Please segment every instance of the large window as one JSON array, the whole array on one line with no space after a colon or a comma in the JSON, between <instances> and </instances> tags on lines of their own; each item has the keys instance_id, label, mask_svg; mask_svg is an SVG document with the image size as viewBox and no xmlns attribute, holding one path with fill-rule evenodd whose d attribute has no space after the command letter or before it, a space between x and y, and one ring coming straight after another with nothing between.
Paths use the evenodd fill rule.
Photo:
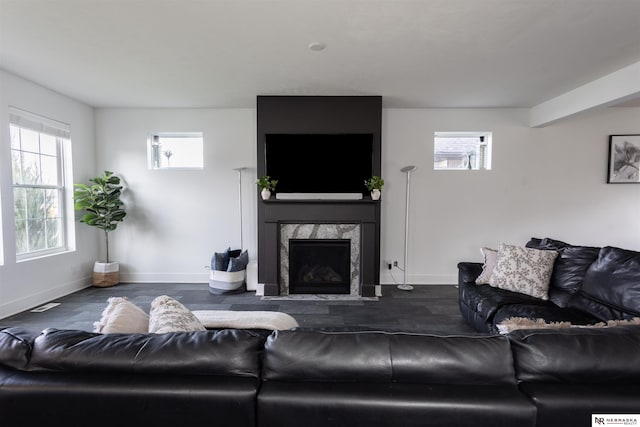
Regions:
<instances>
[{"instance_id":1,"label":"large window","mask_svg":"<svg viewBox=\"0 0 640 427\"><path fill-rule=\"evenodd\" d=\"M203 132L164 132L162 133L155 133L151 135L148 141L148 165L149 169L203 169Z\"/></svg>"},{"instance_id":2,"label":"large window","mask_svg":"<svg viewBox=\"0 0 640 427\"><path fill-rule=\"evenodd\" d=\"M491 169L491 148L492 136L491 132L435 132L434 137L434 170L487 170Z\"/></svg>"},{"instance_id":3,"label":"large window","mask_svg":"<svg viewBox=\"0 0 640 427\"><path fill-rule=\"evenodd\" d=\"M18 260L22 260L67 250L65 203L65 154L69 149L70 133L69 126L13 107L10 111L10 132L16 242L16 255Z\"/></svg>"}]
</instances>

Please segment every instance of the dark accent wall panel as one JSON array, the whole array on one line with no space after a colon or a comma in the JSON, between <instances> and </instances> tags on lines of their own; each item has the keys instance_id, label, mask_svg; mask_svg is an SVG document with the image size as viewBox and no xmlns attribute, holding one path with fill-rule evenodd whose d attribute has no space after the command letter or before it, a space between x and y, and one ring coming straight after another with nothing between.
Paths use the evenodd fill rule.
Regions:
<instances>
[{"instance_id":1,"label":"dark accent wall panel","mask_svg":"<svg viewBox=\"0 0 640 427\"><path fill-rule=\"evenodd\" d=\"M265 295L279 295L279 223L360 223L362 232L361 253L361 296L374 296L375 285L379 284L380 256L380 202L367 199L359 201L289 201L277 200L263 201L258 193L258 283L265 283ZM265 144L267 134L308 134L321 133L332 134L365 133L373 135L373 175L381 175L381 132L382 98L378 96L257 96L257 177L266 175Z\"/></svg>"}]
</instances>

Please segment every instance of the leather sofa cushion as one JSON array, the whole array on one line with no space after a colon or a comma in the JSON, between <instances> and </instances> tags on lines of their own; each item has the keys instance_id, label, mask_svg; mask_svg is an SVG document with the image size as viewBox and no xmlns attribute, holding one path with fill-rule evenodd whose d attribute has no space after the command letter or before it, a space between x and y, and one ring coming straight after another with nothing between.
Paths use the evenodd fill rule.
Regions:
<instances>
[{"instance_id":1,"label":"leather sofa cushion","mask_svg":"<svg viewBox=\"0 0 640 427\"><path fill-rule=\"evenodd\" d=\"M243 330L206 331L159 334L111 334L105 335L74 330L46 329L35 341L30 367L58 371L161 373L203 375L222 375L251 377L258 378L260 369L260 355L264 339L258 334Z\"/></svg>"},{"instance_id":2,"label":"leather sofa cushion","mask_svg":"<svg viewBox=\"0 0 640 427\"><path fill-rule=\"evenodd\" d=\"M509 337L514 356L516 374L519 381L542 383L579 383L602 384L608 383L625 384L640 384L640 329L636 326L626 326L597 329L581 328L573 328L550 330L521 330L510 333Z\"/></svg>"},{"instance_id":3,"label":"leather sofa cushion","mask_svg":"<svg viewBox=\"0 0 640 427\"><path fill-rule=\"evenodd\" d=\"M569 306L589 313L601 320L620 319L629 319L633 317L640 317L640 252L631 251L613 247L606 247L601 249L598 258L587 270L580 292L569 301Z\"/></svg>"},{"instance_id":4,"label":"leather sofa cushion","mask_svg":"<svg viewBox=\"0 0 640 427\"><path fill-rule=\"evenodd\" d=\"M533 427L535 422L535 407L525 396L517 392L515 387L473 385L469 386L386 383L382 384L360 383L317 383L265 382L258 395L258 415L259 425L285 427L365 426L370 427L402 426L407 427L464 427L468 426L481 427Z\"/></svg>"},{"instance_id":5,"label":"leather sofa cushion","mask_svg":"<svg viewBox=\"0 0 640 427\"><path fill-rule=\"evenodd\" d=\"M554 250L559 252L559 256L556 259L550 282L549 295L549 299L557 305L561 307L566 307L571 296L579 290L584 280L587 271L591 265L598 257L600 250L598 247L574 246L561 241L548 238L542 239L532 238L526 245L527 247L545 250Z\"/></svg>"},{"instance_id":6,"label":"leather sofa cushion","mask_svg":"<svg viewBox=\"0 0 640 427\"><path fill-rule=\"evenodd\" d=\"M562 241L549 238L539 239L541 238L531 238L529 242L525 246L528 248L533 248L543 250L554 250L559 251L568 246L572 246L567 243Z\"/></svg>"},{"instance_id":7,"label":"leather sofa cushion","mask_svg":"<svg viewBox=\"0 0 640 427\"><path fill-rule=\"evenodd\" d=\"M294 331L276 331L267 339L263 363L263 379L283 381L357 382L389 382L435 384L492 384L496 385L515 384L511 352L506 337L498 336L440 336L421 334L378 332L323 332L298 330Z\"/></svg>"},{"instance_id":8,"label":"leather sofa cushion","mask_svg":"<svg viewBox=\"0 0 640 427\"><path fill-rule=\"evenodd\" d=\"M549 295L551 300L557 305L561 307L566 307L571 296L577 292L581 287L588 269L597 258L601 248L596 247L568 246L561 250L559 255L555 263L551 279Z\"/></svg>"},{"instance_id":9,"label":"leather sofa cushion","mask_svg":"<svg viewBox=\"0 0 640 427\"><path fill-rule=\"evenodd\" d=\"M33 347L33 342L38 334L20 327L13 327L0 330L0 365L8 366L17 369L24 369L28 365Z\"/></svg>"}]
</instances>

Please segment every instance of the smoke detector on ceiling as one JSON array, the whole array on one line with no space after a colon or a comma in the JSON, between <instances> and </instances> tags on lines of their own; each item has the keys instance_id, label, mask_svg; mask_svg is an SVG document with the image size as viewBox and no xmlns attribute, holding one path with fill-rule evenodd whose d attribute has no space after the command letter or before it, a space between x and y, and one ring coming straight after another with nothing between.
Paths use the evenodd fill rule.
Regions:
<instances>
[{"instance_id":1,"label":"smoke detector on ceiling","mask_svg":"<svg viewBox=\"0 0 640 427\"><path fill-rule=\"evenodd\" d=\"M326 46L324 43L317 42L313 42L308 45L309 50L316 51L320 51L324 50Z\"/></svg>"}]
</instances>

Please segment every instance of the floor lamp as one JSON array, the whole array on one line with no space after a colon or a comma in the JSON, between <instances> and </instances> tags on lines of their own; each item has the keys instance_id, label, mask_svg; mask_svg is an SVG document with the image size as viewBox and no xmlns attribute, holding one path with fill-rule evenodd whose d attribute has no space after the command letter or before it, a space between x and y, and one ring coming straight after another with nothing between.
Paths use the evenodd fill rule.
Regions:
<instances>
[{"instance_id":1,"label":"floor lamp","mask_svg":"<svg viewBox=\"0 0 640 427\"><path fill-rule=\"evenodd\" d=\"M239 186L239 202L240 224L240 249L243 249L243 213L242 209L243 205L242 200L242 171L248 168L245 167L241 167L232 169L238 172Z\"/></svg>"},{"instance_id":2,"label":"floor lamp","mask_svg":"<svg viewBox=\"0 0 640 427\"><path fill-rule=\"evenodd\" d=\"M407 175L406 184L406 197L405 220L404 254L404 276L403 283L397 286L399 290L409 291L413 290L413 286L407 284L408 262L408 245L409 223L409 213L410 191L410 178L411 172L415 170L417 166L412 165L401 168L401 172L408 174Z\"/></svg>"}]
</instances>

